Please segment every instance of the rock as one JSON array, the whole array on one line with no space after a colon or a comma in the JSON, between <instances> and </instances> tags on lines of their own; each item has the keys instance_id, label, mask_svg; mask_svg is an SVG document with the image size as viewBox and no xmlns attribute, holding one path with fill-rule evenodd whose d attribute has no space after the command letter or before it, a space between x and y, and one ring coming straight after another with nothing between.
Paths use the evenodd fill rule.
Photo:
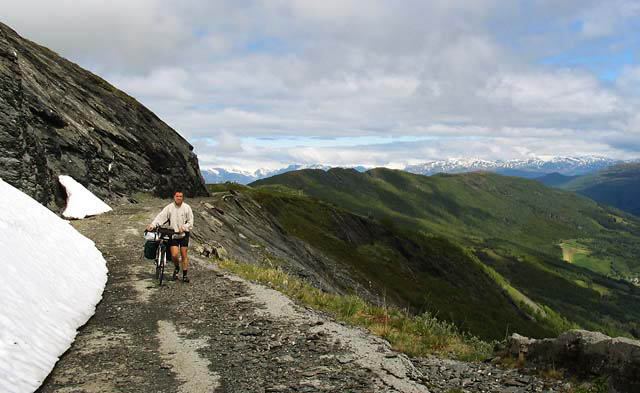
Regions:
<instances>
[{"instance_id":1,"label":"rock","mask_svg":"<svg viewBox=\"0 0 640 393\"><path fill-rule=\"evenodd\" d=\"M267 387L265 390L265 392L283 392L288 391L288 387L285 385L273 385L275 386Z\"/></svg>"},{"instance_id":2,"label":"rock","mask_svg":"<svg viewBox=\"0 0 640 393\"><path fill-rule=\"evenodd\" d=\"M351 355L341 355L336 357L336 359L342 364L346 364L354 361L356 359Z\"/></svg>"},{"instance_id":3,"label":"rock","mask_svg":"<svg viewBox=\"0 0 640 393\"><path fill-rule=\"evenodd\" d=\"M69 175L103 200L113 199L139 192L150 192L163 197L172 195L173 191L180 189L189 197L207 195L196 157L190 144L170 127L137 101L100 78L50 51L23 38L0 22L0 177L45 205L63 207L66 202L66 195L57 180L58 175ZM20 61L9 53L20 53Z\"/></svg>"},{"instance_id":4,"label":"rock","mask_svg":"<svg viewBox=\"0 0 640 393\"><path fill-rule=\"evenodd\" d=\"M510 355L515 356L522 360L525 358L530 344L536 341L535 339L531 339L520 335L515 333L509 338L507 347Z\"/></svg>"},{"instance_id":5,"label":"rock","mask_svg":"<svg viewBox=\"0 0 640 393\"><path fill-rule=\"evenodd\" d=\"M306 379L308 380L303 380L299 382L299 385L304 386L319 387L323 384L322 383L320 380L316 379Z\"/></svg>"},{"instance_id":6,"label":"rock","mask_svg":"<svg viewBox=\"0 0 640 393\"><path fill-rule=\"evenodd\" d=\"M263 334L259 329L255 328L250 328L240 332L240 335L247 336L259 336Z\"/></svg>"},{"instance_id":7,"label":"rock","mask_svg":"<svg viewBox=\"0 0 640 393\"><path fill-rule=\"evenodd\" d=\"M508 378L504 380L503 383L505 386L522 386L525 385L521 382L515 379L511 378Z\"/></svg>"},{"instance_id":8,"label":"rock","mask_svg":"<svg viewBox=\"0 0 640 393\"><path fill-rule=\"evenodd\" d=\"M279 362L284 362L288 363L289 362L293 362L295 361L293 357L290 355L286 355L279 358L278 359Z\"/></svg>"},{"instance_id":9,"label":"rock","mask_svg":"<svg viewBox=\"0 0 640 393\"><path fill-rule=\"evenodd\" d=\"M216 242L211 241L213 242L209 243L205 243L201 244L196 247L196 251L201 255L207 258L225 259L227 256L227 252L223 246Z\"/></svg>"},{"instance_id":10,"label":"rock","mask_svg":"<svg viewBox=\"0 0 640 393\"><path fill-rule=\"evenodd\" d=\"M225 248L221 245L217 244L218 245L214 245L213 252L213 256L218 259L223 259L227 258L227 252Z\"/></svg>"},{"instance_id":11,"label":"rock","mask_svg":"<svg viewBox=\"0 0 640 393\"><path fill-rule=\"evenodd\" d=\"M515 355L522 356L532 363L555 367L564 368L575 374L585 377L603 376L608 377L610 386L620 392L633 392L640 391L640 341L623 338L611 338L601 333L582 330L571 330L554 339L535 340L516 335L510 337L508 345L510 354Z\"/></svg>"}]
</instances>

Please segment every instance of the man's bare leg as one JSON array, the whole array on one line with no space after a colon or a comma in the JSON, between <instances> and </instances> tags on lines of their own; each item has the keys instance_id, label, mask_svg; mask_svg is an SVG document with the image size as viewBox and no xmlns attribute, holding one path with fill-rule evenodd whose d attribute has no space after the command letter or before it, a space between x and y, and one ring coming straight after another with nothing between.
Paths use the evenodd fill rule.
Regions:
<instances>
[{"instance_id":1,"label":"man's bare leg","mask_svg":"<svg viewBox=\"0 0 640 393\"><path fill-rule=\"evenodd\" d=\"M180 247L180 252L182 259L182 267L183 271L187 270L188 266L188 257L187 250L188 252L188 247Z\"/></svg>"},{"instance_id":2,"label":"man's bare leg","mask_svg":"<svg viewBox=\"0 0 640 393\"><path fill-rule=\"evenodd\" d=\"M171 245L170 250L172 261L175 267L174 272L174 280L176 275L179 270L179 247L177 246L172 246Z\"/></svg>"},{"instance_id":3,"label":"man's bare leg","mask_svg":"<svg viewBox=\"0 0 640 393\"><path fill-rule=\"evenodd\" d=\"M188 247L184 246L180 248L180 252L182 259L183 276L183 280L184 282L188 282L190 281L187 277L188 260L188 256L187 251L188 251Z\"/></svg>"}]
</instances>

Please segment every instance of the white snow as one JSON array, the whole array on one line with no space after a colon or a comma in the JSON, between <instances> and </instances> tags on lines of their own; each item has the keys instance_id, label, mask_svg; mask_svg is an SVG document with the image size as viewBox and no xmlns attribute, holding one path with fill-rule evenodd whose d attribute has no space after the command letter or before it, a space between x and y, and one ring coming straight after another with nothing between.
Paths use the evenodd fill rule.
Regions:
<instances>
[{"instance_id":1,"label":"white snow","mask_svg":"<svg viewBox=\"0 0 640 393\"><path fill-rule=\"evenodd\" d=\"M523 159L502 160L490 161L478 158L460 159L449 159L434 161L430 161L419 164L407 166L403 169L409 172L428 175L440 172L453 173L464 172L474 170L485 170L516 169L526 171L538 171L547 173L556 172L572 175L592 172L620 162L609 158L594 156L564 157L555 156L540 156Z\"/></svg>"},{"instance_id":2,"label":"white snow","mask_svg":"<svg viewBox=\"0 0 640 393\"><path fill-rule=\"evenodd\" d=\"M100 301L107 278L107 272L105 260L92 242L80 234L68 223L25 194L0 179L0 205L4 211L0 215L0 247L3 251L0 278L0 392L14 393L31 392L37 389L54 366L60 356L69 348L75 337L77 328L83 325L94 314L96 304Z\"/></svg>"},{"instance_id":3,"label":"white snow","mask_svg":"<svg viewBox=\"0 0 640 393\"><path fill-rule=\"evenodd\" d=\"M87 216L95 215L107 212L112 210L110 207L70 176L60 175L59 178L60 183L64 186L67 194L67 205L63 215L68 218L72 218L81 219Z\"/></svg>"}]
</instances>

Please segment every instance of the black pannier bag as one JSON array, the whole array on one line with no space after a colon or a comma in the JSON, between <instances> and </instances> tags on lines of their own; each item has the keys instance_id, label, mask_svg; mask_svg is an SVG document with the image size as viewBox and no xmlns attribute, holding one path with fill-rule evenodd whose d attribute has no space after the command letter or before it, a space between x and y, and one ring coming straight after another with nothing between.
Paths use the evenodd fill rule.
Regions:
<instances>
[{"instance_id":1,"label":"black pannier bag","mask_svg":"<svg viewBox=\"0 0 640 393\"><path fill-rule=\"evenodd\" d=\"M144 257L148 259L155 259L157 250L159 243L155 241L149 240L147 240L144 245Z\"/></svg>"}]
</instances>

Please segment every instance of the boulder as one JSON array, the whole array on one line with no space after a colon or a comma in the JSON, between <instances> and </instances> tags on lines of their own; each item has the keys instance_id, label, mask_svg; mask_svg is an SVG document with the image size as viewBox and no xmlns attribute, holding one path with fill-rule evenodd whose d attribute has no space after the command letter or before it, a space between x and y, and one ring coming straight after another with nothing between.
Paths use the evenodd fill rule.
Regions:
<instances>
[{"instance_id":1,"label":"boulder","mask_svg":"<svg viewBox=\"0 0 640 393\"><path fill-rule=\"evenodd\" d=\"M199 254L207 258L225 259L227 256L227 252L223 246L216 241L209 243L205 243L199 246L198 246L197 250Z\"/></svg>"},{"instance_id":2,"label":"boulder","mask_svg":"<svg viewBox=\"0 0 640 393\"><path fill-rule=\"evenodd\" d=\"M540 365L566 369L575 374L586 378L601 377L607 377L611 388L619 392L640 392L640 341L620 337L612 338L601 333L582 330L570 330L554 339L531 339L515 334L510 337L507 344L507 348L510 354Z\"/></svg>"},{"instance_id":3,"label":"boulder","mask_svg":"<svg viewBox=\"0 0 640 393\"><path fill-rule=\"evenodd\" d=\"M134 99L97 76L43 47L21 37L6 25L0 23L0 178L44 204L65 206L65 193L57 181L58 175L69 175L103 200L114 199L141 191L164 197L171 195L175 189L182 189L189 197L208 195L192 146L187 141L150 111Z\"/></svg>"}]
</instances>

